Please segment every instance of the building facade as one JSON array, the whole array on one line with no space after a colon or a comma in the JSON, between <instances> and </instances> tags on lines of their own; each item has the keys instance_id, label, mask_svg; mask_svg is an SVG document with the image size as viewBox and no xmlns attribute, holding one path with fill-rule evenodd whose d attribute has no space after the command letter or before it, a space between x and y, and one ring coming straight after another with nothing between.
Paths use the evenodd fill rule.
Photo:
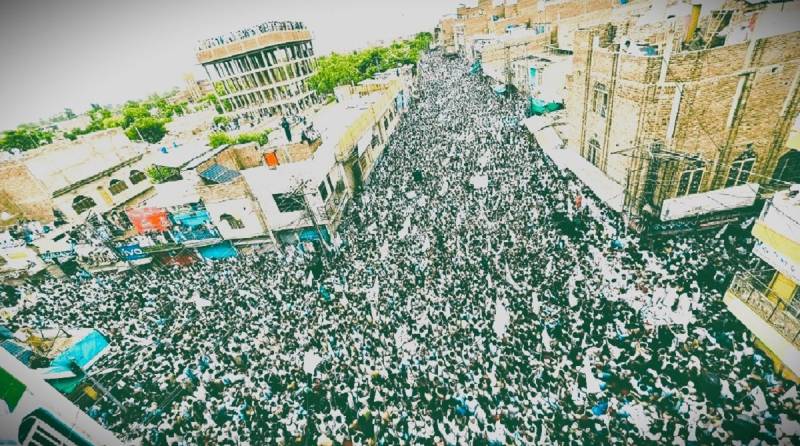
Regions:
<instances>
[{"instance_id":1,"label":"building facade","mask_svg":"<svg viewBox=\"0 0 800 446\"><path fill-rule=\"evenodd\" d=\"M15 445L36 445L40 444L88 446L95 445L122 445L115 435L104 428L43 379L40 374L28 368L4 348L0 348L0 402L4 404L9 411L2 415L2 429L0 429L0 443Z\"/></svg>"},{"instance_id":2,"label":"building facade","mask_svg":"<svg viewBox=\"0 0 800 446\"><path fill-rule=\"evenodd\" d=\"M224 105L225 111L239 115L260 116L295 114L307 108L315 102L314 92L308 88L306 82L316 67L311 32L300 22L269 22L228 35L209 39L200 43L196 56L212 83L218 86L221 94L219 98Z\"/></svg>"},{"instance_id":3,"label":"building facade","mask_svg":"<svg viewBox=\"0 0 800 446\"><path fill-rule=\"evenodd\" d=\"M0 177L0 212L16 215L17 219L8 219L7 223L12 224L19 220L38 221L43 224L49 224L57 220L67 223L82 223L89 213L106 214L122 207L151 189L152 185L145 172L146 168L144 161L145 145L129 141L120 128L101 131L83 136L74 141L61 142L40 148L17 159L12 159L0 164L0 168L5 174Z\"/></svg>"},{"instance_id":4,"label":"building facade","mask_svg":"<svg viewBox=\"0 0 800 446\"><path fill-rule=\"evenodd\" d=\"M780 192L767 202L753 228L752 233L757 240L752 252L759 260L759 266L748 272L743 271L736 275L723 300L728 308L757 338L756 344L772 358L779 373L796 382L800 382L800 306L800 200L798 188Z\"/></svg>"},{"instance_id":5,"label":"building facade","mask_svg":"<svg viewBox=\"0 0 800 446\"><path fill-rule=\"evenodd\" d=\"M624 189L624 209L634 220L670 220L695 215L689 208L700 198L720 202L725 194L700 197L695 195L750 184L749 191L739 191L750 198L736 205L753 205L759 187L765 190L787 188L790 172L779 167L787 164L790 152L785 143L800 104L800 31L782 33L755 12L742 9L736 18L752 23L756 31L750 38L741 40L706 34L699 46L694 30L734 27L729 10L711 11L685 29L676 21L670 33L659 34L642 44L632 44L629 37L635 31L611 24L576 31L571 73L567 81L567 147L576 152Z\"/></svg>"}]
</instances>

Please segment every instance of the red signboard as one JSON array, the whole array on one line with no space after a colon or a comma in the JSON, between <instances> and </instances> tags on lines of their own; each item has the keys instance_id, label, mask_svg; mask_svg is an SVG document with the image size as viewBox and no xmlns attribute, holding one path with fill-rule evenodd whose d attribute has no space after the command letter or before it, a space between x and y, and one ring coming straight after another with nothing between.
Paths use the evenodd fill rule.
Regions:
<instances>
[{"instance_id":1,"label":"red signboard","mask_svg":"<svg viewBox=\"0 0 800 446\"><path fill-rule=\"evenodd\" d=\"M137 232L141 234L151 232L165 232L171 225L168 214L164 209L158 208L137 208L135 209L128 209L126 212L129 219L135 228Z\"/></svg>"}]
</instances>

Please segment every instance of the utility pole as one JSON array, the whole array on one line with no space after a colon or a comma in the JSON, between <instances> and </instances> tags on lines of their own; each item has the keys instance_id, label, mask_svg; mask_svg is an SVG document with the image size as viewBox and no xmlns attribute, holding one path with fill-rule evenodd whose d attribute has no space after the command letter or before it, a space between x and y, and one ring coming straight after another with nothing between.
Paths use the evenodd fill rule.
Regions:
<instances>
[{"instance_id":1,"label":"utility pole","mask_svg":"<svg viewBox=\"0 0 800 446\"><path fill-rule=\"evenodd\" d=\"M323 262L327 265L327 255L330 251L319 226L316 216L307 200L307 194L305 190L309 180L304 180L298 181L297 189L294 193L302 198L302 202L306 212L311 220L314 227L318 235L322 247L325 254L323 257Z\"/></svg>"},{"instance_id":2,"label":"utility pole","mask_svg":"<svg viewBox=\"0 0 800 446\"><path fill-rule=\"evenodd\" d=\"M510 50L510 46L505 46L505 74L506 86L512 85L512 72L511 67Z\"/></svg>"}]
</instances>

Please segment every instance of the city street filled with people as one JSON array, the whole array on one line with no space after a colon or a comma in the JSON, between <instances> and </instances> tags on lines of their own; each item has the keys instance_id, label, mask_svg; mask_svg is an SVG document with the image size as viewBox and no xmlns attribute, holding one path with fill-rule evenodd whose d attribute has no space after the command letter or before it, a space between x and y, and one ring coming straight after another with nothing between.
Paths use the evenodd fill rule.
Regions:
<instances>
[{"instance_id":1,"label":"city street filled with people","mask_svg":"<svg viewBox=\"0 0 800 446\"><path fill-rule=\"evenodd\" d=\"M286 246L277 251L182 266L152 266L82 278L51 279L21 287L25 307L10 322L11 327L86 327L99 329L110 341L109 351L91 369L93 379L109 392L94 400L84 393L71 398L124 440L143 439L145 444L225 445L498 445L797 444L800 440L800 400L796 387L776 374L771 361L753 345L753 336L726 310L721 297L735 271L745 267L752 242L739 224L705 233L643 243L575 177L556 168L521 124L527 103L522 97L496 95L489 81L469 73L467 61L433 52L420 61L415 96L363 190L351 200L337 234L323 251Z\"/></svg>"}]
</instances>

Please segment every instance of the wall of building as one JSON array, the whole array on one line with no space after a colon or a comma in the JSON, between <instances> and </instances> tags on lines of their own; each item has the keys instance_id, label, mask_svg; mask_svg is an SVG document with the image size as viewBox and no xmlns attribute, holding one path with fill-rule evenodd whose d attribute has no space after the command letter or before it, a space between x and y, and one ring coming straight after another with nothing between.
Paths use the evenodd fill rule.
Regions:
<instances>
[{"instance_id":1,"label":"wall of building","mask_svg":"<svg viewBox=\"0 0 800 446\"><path fill-rule=\"evenodd\" d=\"M800 101L797 85L800 67L800 32L705 50L673 52L666 50L660 55L650 57L620 53L612 45L604 48L597 45L606 30L603 26L575 32L573 69L568 79L568 134L568 147L588 159L588 143L591 138L598 141L602 151L596 164L613 180L629 186L629 204L637 209L652 198L653 206L676 195L680 174L688 163L675 157L661 162L656 176L647 178L650 161L646 148L657 142L666 150L700 157L707 165L698 193L724 187L731 163L749 148L755 152L756 162L749 181L762 183L770 177L780 156L786 150L785 142ZM608 110L605 119L593 110L594 86L602 83L608 91Z\"/></svg>"},{"instance_id":2,"label":"wall of building","mask_svg":"<svg viewBox=\"0 0 800 446\"><path fill-rule=\"evenodd\" d=\"M212 221L224 239L229 240L252 238L264 235L268 233L266 216L262 214L257 202L250 192L248 183L240 177L230 182L222 184L198 186L196 190L210 215ZM234 229L222 217L226 214L242 222L243 228Z\"/></svg>"},{"instance_id":3,"label":"wall of building","mask_svg":"<svg viewBox=\"0 0 800 446\"><path fill-rule=\"evenodd\" d=\"M132 182L130 178L133 171L146 172L146 167L141 161L133 164L124 166L108 174L55 197L52 200L54 208L63 213L67 221L77 223L83 222L89 210L77 213L73 207L73 202L78 195L88 197L95 201L96 206L91 208L91 212L101 214L115 208L133 204L132 202L154 187L148 177L136 184ZM116 194L112 194L110 190L110 184L112 180L124 181L128 188Z\"/></svg>"},{"instance_id":4,"label":"wall of building","mask_svg":"<svg viewBox=\"0 0 800 446\"><path fill-rule=\"evenodd\" d=\"M256 237L264 235L266 231L260 221L257 208L257 204L248 198L240 198L217 202L204 202L213 222L224 239L229 240L243 239ZM222 216L227 214L241 222L244 227L237 229L231 228L227 221L222 219Z\"/></svg>"},{"instance_id":5,"label":"wall of building","mask_svg":"<svg viewBox=\"0 0 800 446\"><path fill-rule=\"evenodd\" d=\"M54 219L53 206L50 194L39 180L32 175L25 165L19 162L5 162L0 165L0 214L7 213L12 217L4 220L0 215L0 229L6 228L21 220L38 221L44 223L52 223Z\"/></svg>"}]
</instances>

